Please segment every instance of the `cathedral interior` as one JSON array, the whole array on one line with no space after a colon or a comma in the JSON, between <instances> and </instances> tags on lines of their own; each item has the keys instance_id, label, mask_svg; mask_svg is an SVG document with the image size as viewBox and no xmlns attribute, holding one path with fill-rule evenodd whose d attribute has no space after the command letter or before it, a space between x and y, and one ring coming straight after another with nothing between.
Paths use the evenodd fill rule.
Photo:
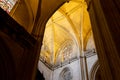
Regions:
<instances>
[{"instance_id":1,"label":"cathedral interior","mask_svg":"<svg viewBox=\"0 0 120 80\"><path fill-rule=\"evenodd\" d=\"M0 0L0 80L120 80L120 44L120 21L120 0Z\"/></svg>"}]
</instances>

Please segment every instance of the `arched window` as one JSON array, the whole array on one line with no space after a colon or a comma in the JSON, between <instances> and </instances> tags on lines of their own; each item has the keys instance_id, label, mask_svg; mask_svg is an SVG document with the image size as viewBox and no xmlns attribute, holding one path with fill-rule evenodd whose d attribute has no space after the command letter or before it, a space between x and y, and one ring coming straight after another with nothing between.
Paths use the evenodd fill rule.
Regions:
<instances>
[{"instance_id":1,"label":"arched window","mask_svg":"<svg viewBox=\"0 0 120 80\"><path fill-rule=\"evenodd\" d=\"M0 0L0 7L8 13L9 13L17 1L18 0Z\"/></svg>"}]
</instances>

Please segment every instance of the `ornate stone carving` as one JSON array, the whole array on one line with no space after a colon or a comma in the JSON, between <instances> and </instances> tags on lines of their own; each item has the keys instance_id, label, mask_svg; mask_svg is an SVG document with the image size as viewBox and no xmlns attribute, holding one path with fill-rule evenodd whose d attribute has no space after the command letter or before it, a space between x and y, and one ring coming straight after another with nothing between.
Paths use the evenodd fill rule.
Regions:
<instances>
[{"instance_id":1,"label":"ornate stone carving","mask_svg":"<svg viewBox=\"0 0 120 80\"><path fill-rule=\"evenodd\" d=\"M58 53L56 54L58 54L57 58L57 62L61 61L60 62L66 61L70 59L71 59L72 51L73 53L73 48L74 44L73 41L69 40L66 40L63 44L58 51Z\"/></svg>"},{"instance_id":2,"label":"ornate stone carving","mask_svg":"<svg viewBox=\"0 0 120 80\"><path fill-rule=\"evenodd\" d=\"M60 74L60 76L59 80L73 80L73 75L71 71L67 66L66 68L64 68Z\"/></svg>"}]
</instances>

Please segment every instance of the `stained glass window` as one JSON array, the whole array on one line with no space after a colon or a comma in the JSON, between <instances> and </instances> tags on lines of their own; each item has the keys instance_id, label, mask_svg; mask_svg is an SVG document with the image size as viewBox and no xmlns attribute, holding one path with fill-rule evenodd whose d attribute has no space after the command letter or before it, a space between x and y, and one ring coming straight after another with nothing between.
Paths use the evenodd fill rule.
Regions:
<instances>
[{"instance_id":1,"label":"stained glass window","mask_svg":"<svg viewBox=\"0 0 120 80\"><path fill-rule=\"evenodd\" d=\"M9 13L15 4L17 0L0 0L0 7L8 13Z\"/></svg>"}]
</instances>

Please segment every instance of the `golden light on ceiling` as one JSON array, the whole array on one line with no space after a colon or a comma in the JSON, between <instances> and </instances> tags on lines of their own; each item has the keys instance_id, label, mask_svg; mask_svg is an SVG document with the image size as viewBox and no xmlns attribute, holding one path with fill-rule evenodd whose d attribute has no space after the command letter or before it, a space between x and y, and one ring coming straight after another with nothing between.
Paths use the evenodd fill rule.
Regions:
<instances>
[{"instance_id":1,"label":"golden light on ceiling","mask_svg":"<svg viewBox=\"0 0 120 80\"><path fill-rule=\"evenodd\" d=\"M67 57L67 60L73 57L79 56L80 54L80 50L83 50L86 45L89 38L90 35L91 37L91 27L89 17L87 10L87 4L83 1L85 0L70 0L69 2L64 4L61 8L57 10L49 20L46 25L45 33L44 34L43 45L42 47L40 56L45 59L47 63L55 65L56 64L60 62L64 62L66 59L63 59L65 55L66 56L73 56L68 58ZM63 48L62 44L66 45L67 43L65 44L66 41L70 42L72 41L71 49L70 47L69 49L67 48L71 46L67 46ZM64 50L65 48L67 50ZM61 54L60 52L61 52L63 53ZM63 50L61 51L59 50Z\"/></svg>"}]
</instances>

